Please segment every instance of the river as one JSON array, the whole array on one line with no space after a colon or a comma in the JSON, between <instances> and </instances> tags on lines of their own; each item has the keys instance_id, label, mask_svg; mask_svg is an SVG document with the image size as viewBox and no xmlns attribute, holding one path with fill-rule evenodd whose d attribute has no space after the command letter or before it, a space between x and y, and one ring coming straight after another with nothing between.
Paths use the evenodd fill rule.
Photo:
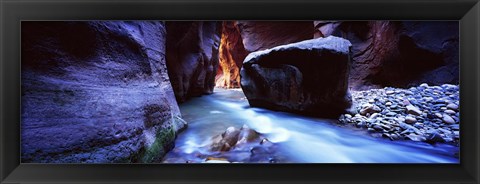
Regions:
<instances>
[{"instance_id":1,"label":"river","mask_svg":"<svg viewBox=\"0 0 480 184\"><path fill-rule=\"evenodd\" d=\"M183 117L188 123L188 128L177 136L175 143L175 148L164 157L164 161L170 163L200 162L204 161L206 156L224 157L231 161L241 160L249 156L250 152L211 153L204 147L213 136L223 133L229 126L239 127L246 125L260 133L276 145L274 154L270 156L278 163L459 163L459 159L452 154L459 151L459 147L443 144L431 145L423 142L403 141L392 141L382 138L376 138L366 135L365 131L336 126L336 120L307 117L288 113L274 111L258 108L251 108L241 90L236 89L230 90L215 88L214 94L193 98L179 106ZM260 158L258 162L263 162Z\"/></svg>"}]
</instances>

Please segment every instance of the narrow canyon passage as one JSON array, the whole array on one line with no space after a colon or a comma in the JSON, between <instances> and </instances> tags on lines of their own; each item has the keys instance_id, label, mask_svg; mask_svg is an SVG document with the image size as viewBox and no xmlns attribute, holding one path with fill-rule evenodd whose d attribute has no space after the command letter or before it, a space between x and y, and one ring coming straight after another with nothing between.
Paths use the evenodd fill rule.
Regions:
<instances>
[{"instance_id":1,"label":"narrow canyon passage","mask_svg":"<svg viewBox=\"0 0 480 184\"><path fill-rule=\"evenodd\" d=\"M360 131L339 127L334 124L338 120L314 118L257 108L251 108L240 89L229 89L215 88L213 94L192 99L180 105L180 109L184 118L189 124L187 129L179 134L175 142L175 148L168 153L163 159L163 163L184 163L189 162L193 163L204 162L210 158L219 158L233 162L264 162L287 163L432 163L457 163L459 159L454 157L450 154L458 151L459 147L443 144L430 145L426 143L407 141L391 141L387 139L371 137ZM235 149L226 152L210 151L208 146L211 142L211 138L223 132L230 126L240 128L243 124L260 133L276 146L267 151L257 151L259 143L250 144L242 149Z\"/></svg>"}]
</instances>

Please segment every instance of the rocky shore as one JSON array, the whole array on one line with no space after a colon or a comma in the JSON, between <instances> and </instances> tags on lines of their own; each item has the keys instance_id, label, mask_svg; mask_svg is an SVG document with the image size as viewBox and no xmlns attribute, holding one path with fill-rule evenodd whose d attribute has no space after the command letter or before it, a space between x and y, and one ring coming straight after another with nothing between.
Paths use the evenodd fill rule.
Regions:
<instances>
[{"instance_id":1,"label":"rocky shore","mask_svg":"<svg viewBox=\"0 0 480 184\"><path fill-rule=\"evenodd\" d=\"M386 87L382 89L372 89L364 91L351 91L353 106L349 109L348 113L342 114L339 119L340 126L350 126L365 130L371 135L375 137L384 137L393 140L409 140L422 142L426 142L431 144L440 143L445 143L459 146L459 125L460 121L459 114L459 85L454 85L446 84L439 86L430 86L424 83L416 87L405 89Z\"/></svg>"}]
</instances>

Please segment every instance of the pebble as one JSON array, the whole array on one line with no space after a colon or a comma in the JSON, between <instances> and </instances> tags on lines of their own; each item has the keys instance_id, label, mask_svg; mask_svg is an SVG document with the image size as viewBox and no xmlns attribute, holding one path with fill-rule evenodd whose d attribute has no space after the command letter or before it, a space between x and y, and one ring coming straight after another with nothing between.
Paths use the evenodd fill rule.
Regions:
<instances>
[{"instance_id":1,"label":"pebble","mask_svg":"<svg viewBox=\"0 0 480 184\"><path fill-rule=\"evenodd\" d=\"M459 100L459 90L458 85L429 86L425 83L419 86L406 89L387 87L380 89L372 89L364 91L352 91L352 100L356 106L352 108L353 110L341 116L340 121L344 121L342 125L348 125L349 123L354 127L362 128L368 132L371 136L388 138L391 140L403 140L407 139L431 143L444 142L458 146L459 118L459 108L458 104Z\"/></svg>"},{"instance_id":2,"label":"pebble","mask_svg":"<svg viewBox=\"0 0 480 184\"><path fill-rule=\"evenodd\" d=\"M451 103L447 105L448 110L449 109L456 110L459 108L458 105Z\"/></svg>"},{"instance_id":3,"label":"pebble","mask_svg":"<svg viewBox=\"0 0 480 184\"><path fill-rule=\"evenodd\" d=\"M445 110L444 112L448 114L455 114L456 112L452 110Z\"/></svg>"},{"instance_id":4,"label":"pebble","mask_svg":"<svg viewBox=\"0 0 480 184\"><path fill-rule=\"evenodd\" d=\"M449 115L445 114L443 116L443 122L447 123L448 124L455 124L455 122Z\"/></svg>"},{"instance_id":5,"label":"pebble","mask_svg":"<svg viewBox=\"0 0 480 184\"><path fill-rule=\"evenodd\" d=\"M422 114L422 111L421 111L416 107L412 105L408 105L406 106L407 112L408 114L417 115L417 116Z\"/></svg>"},{"instance_id":6,"label":"pebble","mask_svg":"<svg viewBox=\"0 0 480 184\"><path fill-rule=\"evenodd\" d=\"M426 140L427 142L432 144L435 143L439 142L444 143L445 141L442 136L437 133L432 133L434 134L429 134L431 135L427 137Z\"/></svg>"},{"instance_id":7,"label":"pebble","mask_svg":"<svg viewBox=\"0 0 480 184\"><path fill-rule=\"evenodd\" d=\"M409 124L412 124L416 122L417 121L415 117L411 116L407 116L405 119L405 122Z\"/></svg>"},{"instance_id":8,"label":"pebble","mask_svg":"<svg viewBox=\"0 0 480 184\"><path fill-rule=\"evenodd\" d=\"M381 115L378 113L373 113L370 117L371 119L375 119Z\"/></svg>"},{"instance_id":9,"label":"pebble","mask_svg":"<svg viewBox=\"0 0 480 184\"><path fill-rule=\"evenodd\" d=\"M390 112L386 113L386 116L394 116L398 113L393 112Z\"/></svg>"},{"instance_id":10,"label":"pebble","mask_svg":"<svg viewBox=\"0 0 480 184\"><path fill-rule=\"evenodd\" d=\"M360 114L362 115L366 115L368 113L380 112L382 110L377 106L372 104L368 104L366 105L360 110Z\"/></svg>"}]
</instances>

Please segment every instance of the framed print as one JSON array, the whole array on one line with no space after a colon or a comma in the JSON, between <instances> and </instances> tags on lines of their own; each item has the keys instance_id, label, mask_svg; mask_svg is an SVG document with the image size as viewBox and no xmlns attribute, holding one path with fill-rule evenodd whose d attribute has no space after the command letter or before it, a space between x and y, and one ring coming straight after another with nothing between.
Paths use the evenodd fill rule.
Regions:
<instances>
[{"instance_id":1,"label":"framed print","mask_svg":"<svg viewBox=\"0 0 480 184\"><path fill-rule=\"evenodd\" d=\"M87 183L102 182L190 182L289 183L308 182L439 183L479 183L478 141L478 84L479 8L478 1L438 1L346 2L298 1L177 1L86 1L1 1L2 74L1 79L1 179L2 183L69 182Z\"/></svg>"}]
</instances>

